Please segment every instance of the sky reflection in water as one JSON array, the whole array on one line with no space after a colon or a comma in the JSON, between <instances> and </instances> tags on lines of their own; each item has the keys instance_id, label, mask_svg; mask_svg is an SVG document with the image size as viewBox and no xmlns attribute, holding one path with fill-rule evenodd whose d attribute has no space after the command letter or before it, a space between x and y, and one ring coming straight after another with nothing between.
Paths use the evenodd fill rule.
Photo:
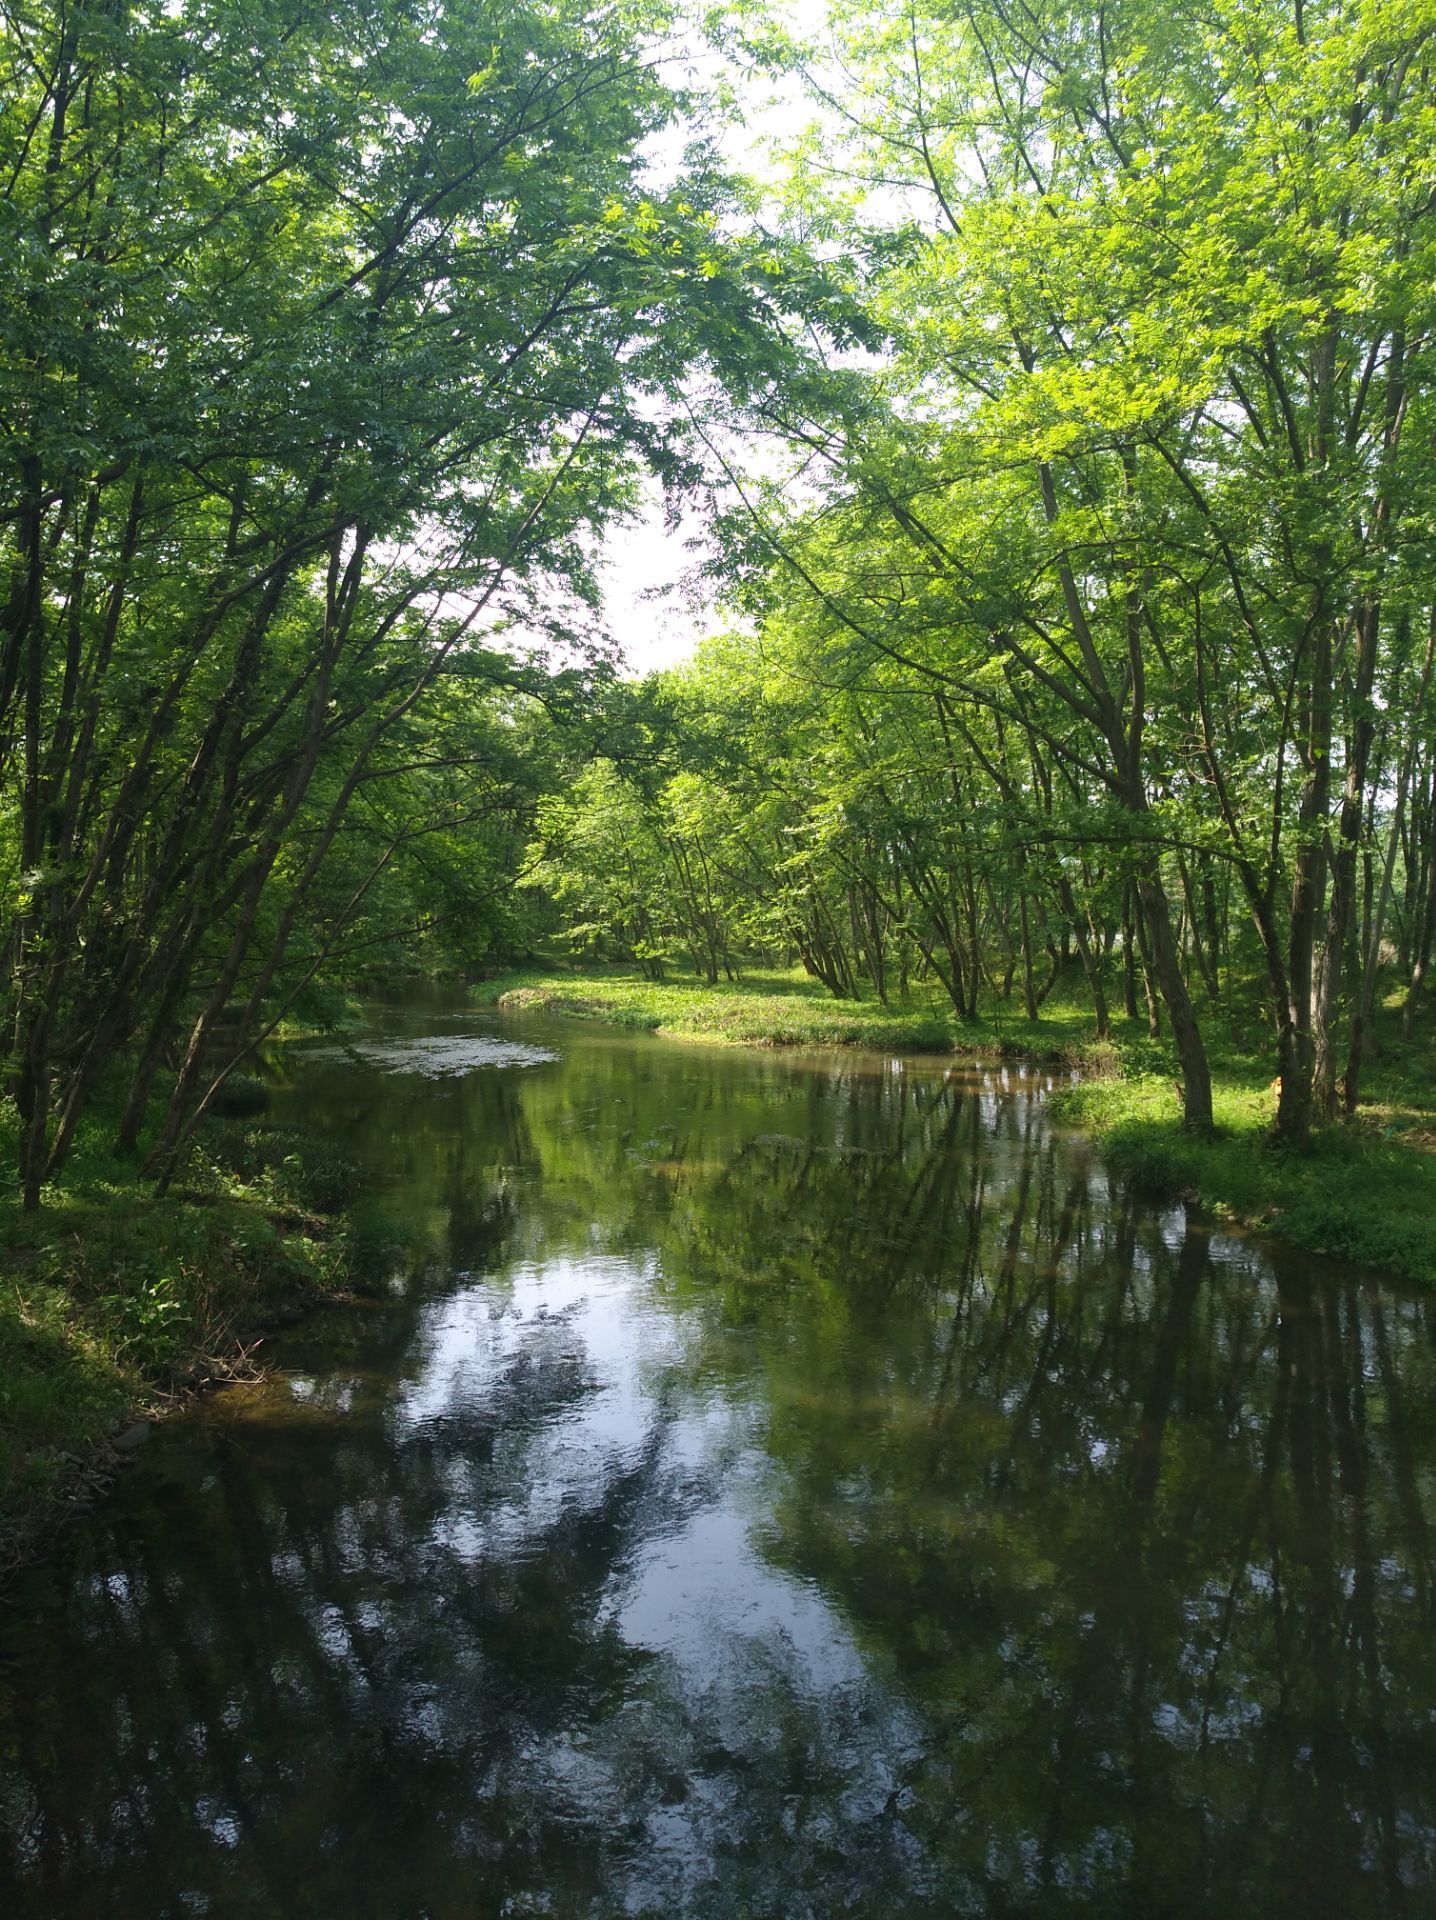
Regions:
<instances>
[{"instance_id":1,"label":"sky reflection in water","mask_svg":"<svg viewBox=\"0 0 1436 1920\"><path fill-rule=\"evenodd\" d=\"M1097 1161L1046 1124L1040 1076L841 1056L803 1059L688 1049L564 1026L387 1032L359 1059L311 1051L283 1100L283 1116L349 1138L431 1256L425 1276L388 1305L318 1317L283 1349L288 1371L263 1392L224 1395L163 1434L112 1505L21 1587L0 1637L0 1879L15 1915L732 1916L1428 1914L1436 1904L1436 1671L1430 1531L1436 1507L1432 1300L1147 1211L1108 1192ZM401 1064L498 1038L562 1057L435 1078Z\"/></svg>"}]
</instances>

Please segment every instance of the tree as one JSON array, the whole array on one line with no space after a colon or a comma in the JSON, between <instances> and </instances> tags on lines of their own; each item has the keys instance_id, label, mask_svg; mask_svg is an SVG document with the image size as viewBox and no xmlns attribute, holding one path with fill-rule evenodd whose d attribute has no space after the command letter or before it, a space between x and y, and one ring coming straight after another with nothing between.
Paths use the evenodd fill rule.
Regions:
<instances>
[{"instance_id":1,"label":"tree","mask_svg":"<svg viewBox=\"0 0 1436 1920\"><path fill-rule=\"evenodd\" d=\"M33 3L12 11L3 67L4 375L0 494L0 760L14 776L0 830L15 880L4 965L26 1205L62 1164L79 1115L123 1048L135 1049L123 1139L137 1142L157 1066L182 1015L189 1035L149 1164L164 1179L211 1074L212 1039L236 996L257 1009L309 974L296 940L361 801L443 716L447 691L490 635L514 623L565 644L592 622L591 540L626 509L640 462L675 476L682 454L656 403L703 368L738 392L771 380L787 352L782 260L758 232L721 229L735 195L708 152L696 146L671 190L651 190L642 145L681 110L664 77L660 7L432 7L119 10ZM322 914L333 944L422 824L406 816L344 862L354 886Z\"/></svg>"},{"instance_id":2,"label":"tree","mask_svg":"<svg viewBox=\"0 0 1436 1920\"><path fill-rule=\"evenodd\" d=\"M1230 864L1256 926L1277 1042L1279 1135L1298 1144L1334 1099L1334 1017L1353 912L1357 852L1380 785L1375 703L1391 690L1403 619L1429 602L1421 571L1433 473L1417 423L1430 406L1433 167L1427 115L1429 24L1399 5L1224 6L1215 18L1139 5L1078 16L1059 4L1021 9L969 0L957 8L838 9L835 60L767 37L762 51L803 70L825 111L796 156L791 194L811 233L870 233L872 307L893 344L883 366L840 371L806 413L786 401L775 420L803 459L807 490L741 488L770 560L868 660L887 660L961 709L986 709L1046 763L1037 788L1080 810L1107 809L1130 850L1125 864L1182 1063L1187 1123L1210 1124L1209 1075L1171 905L1174 859Z\"/></svg>"}]
</instances>

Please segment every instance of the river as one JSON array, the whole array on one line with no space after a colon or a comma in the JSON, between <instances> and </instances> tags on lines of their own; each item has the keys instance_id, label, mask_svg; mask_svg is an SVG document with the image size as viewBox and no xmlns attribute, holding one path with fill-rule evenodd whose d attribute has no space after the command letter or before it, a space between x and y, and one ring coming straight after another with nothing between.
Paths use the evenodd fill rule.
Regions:
<instances>
[{"instance_id":1,"label":"river","mask_svg":"<svg viewBox=\"0 0 1436 1920\"><path fill-rule=\"evenodd\" d=\"M325 1309L271 1344L268 1382L213 1395L161 1428L111 1498L15 1587L0 1629L0 1912L21 1918L471 1920L523 1915L769 1920L972 1915L1383 1920L1436 1913L1436 1298L1122 1196L1092 1149L1048 1119L1049 1073L930 1059L703 1049L571 1023L410 1014L355 1042L288 1049L275 1115L332 1134L363 1160L370 1194L426 1251L372 1305Z\"/></svg>"}]
</instances>

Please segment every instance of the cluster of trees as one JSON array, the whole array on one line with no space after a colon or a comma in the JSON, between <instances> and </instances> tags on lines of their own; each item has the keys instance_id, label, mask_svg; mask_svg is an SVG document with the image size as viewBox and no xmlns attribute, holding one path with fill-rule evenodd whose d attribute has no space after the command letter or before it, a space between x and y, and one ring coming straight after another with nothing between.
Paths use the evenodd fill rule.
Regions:
<instances>
[{"instance_id":1,"label":"cluster of trees","mask_svg":"<svg viewBox=\"0 0 1436 1920\"><path fill-rule=\"evenodd\" d=\"M584 702L583 671L520 667L494 644L512 626L562 647L593 626L592 552L646 470L682 477L671 401L701 371L739 398L768 390L786 349L786 288L819 285L748 220L711 147L694 140L664 185L648 155L681 115L662 4L444 6L436 0L173 6L15 0L0 38L0 847L0 990L27 1205L63 1166L81 1117L122 1063L120 1141L165 1180L186 1130L232 1062L314 980L438 928L454 952L499 936L536 801L567 750L554 723Z\"/></svg>"},{"instance_id":2,"label":"cluster of trees","mask_svg":"<svg viewBox=\"0 0 1436 1920\"><path fill-rule=\"evenodd\" d=\"M1398 959L1415 1016L1436 930L1432 379L1436 196L1430 19L1408 0L1221 0L1214 10L980 0L838 5L816 52L747 8L718 25L727 53L812 90L817 127L759 193L734 183L670 77L675 29L660 0L227 6L14 0L0 50L0 846L0 992L26 1202L63 1166L81 1118L121 1063L119 1139L161 1178L231 1062L315 980L426 940L471 960L516 938L527 862L577 940L717 976L747 955L795 954L838 995L936 976L964 1017L990 992L1035 1012L1064 956L1081 962L1102 1027L1115 948L1128 1002L1171 1024L1191 1125L1212 1115L1201 1009L1253 970L1270 1018L1285 1138L1356 1102L1373 1009ZM721 567L748 621L683 674L601 702L590 667L519 665L495 644L512 627L568 646L594 630L592 556L647 471L678 487L712 482Z\"/></svg>"},{"instance_id":3,"label":"cluster of trees","mask_svg":"<svg viewBox=\"0 0 1436 1920\"><path fill-rule=\"evenodd\" d=\"M716 430L707 439L726 491L725 564L740 576L752 637L713 648L662 694L679 724L667 779L592 774L556 824L556 886L572 917L651 960L685 950L708 976L746 952L786 949L843 995L864 975L881 994L917 960L970 1016L987 986L1035 1013L1057 957L1078 956L1105 1027L1108 961L1118 948L1126 1003L1171 1022L1189 1125L1212 1120L1203 1008L1250 981L1271 1023L1280 1135L1293 1143L1357 1098L1377 995L1402 981L1409 1025L1423 991L1436 917L1432 376L1436 289L1436 158L1430 16L1397 0L1225 1L1214 9L917 0L902 10L840 7L821 56L770 33L759 53L803 76L823 103L817 130L794 154L787 193L809 243L866 259L860 295L887 345L872 361L845 356L763 405L764 425L796 456L792 471L755 479Z\"/></svg>"}]
</instances>

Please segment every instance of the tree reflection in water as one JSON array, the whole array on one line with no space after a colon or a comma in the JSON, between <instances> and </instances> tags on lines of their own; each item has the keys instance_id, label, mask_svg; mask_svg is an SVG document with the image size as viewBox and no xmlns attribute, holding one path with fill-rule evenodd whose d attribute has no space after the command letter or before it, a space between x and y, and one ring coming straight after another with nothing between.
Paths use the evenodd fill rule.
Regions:
<instances>
[{"instance_id":1,"label":"tree reflection in water","mask_svg":"<svg viewBox=\"0 0 1436 1920\"><path fill-rule=\"evenodd\" d=\"M1431 1519L1436 1508L1431 1302L1142 1208L1110 1192L1089 1153L1049 1130L1036 1078L1011 1072L710 1054L563 1031L559 1065L435 1086L324 1063L301 1077L290 1104L354 1139L442 1256L392 1307L314 1322L273 1389L219 1400L159 1439L114 1504L20 1587L4 1631L0 1820L14 1915L466 1915L1380 1915L1430 1912L1436 1878Z\"/></svg>"}]
</instances>

